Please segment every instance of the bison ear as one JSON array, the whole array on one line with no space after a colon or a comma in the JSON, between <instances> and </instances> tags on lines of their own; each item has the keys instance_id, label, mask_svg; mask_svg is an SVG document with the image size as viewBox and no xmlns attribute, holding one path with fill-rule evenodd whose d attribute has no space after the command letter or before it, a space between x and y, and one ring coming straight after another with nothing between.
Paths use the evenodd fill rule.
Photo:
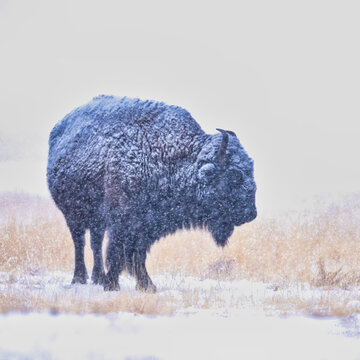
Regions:
<instances>
[{"instance_id":1,"label":"bison ear","mask_svg":"<svg viewBox=\"0 0 360 360\"><path fill-rule=\"evenodd\" d=\"M209 184L215 179L216 175L216 168L214 164L210 163L207 163L205 164L199 168L198 173L198 177L201 182L205 184Z\"/></svg>"}]
</instances>

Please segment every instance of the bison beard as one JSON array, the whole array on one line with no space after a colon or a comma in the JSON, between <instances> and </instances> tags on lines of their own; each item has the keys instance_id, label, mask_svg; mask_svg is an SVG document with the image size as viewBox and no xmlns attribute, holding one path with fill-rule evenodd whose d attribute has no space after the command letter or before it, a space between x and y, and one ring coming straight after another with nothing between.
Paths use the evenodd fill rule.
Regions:
<instances>
[{"instance_id":1,"label":"bison beard","mask_svg":"<svg viewBox=\"0 0 360 360\"><path fill-rule=\"evenodd\" d=\"M256 216L255 197L256 187L253 177L253 163L233 132L218 129L220 133L213 135L206 134L186 110L158 102L108 96L98 96L89 103L74 110L55 126L50 135L47 175L49 189L54 200L66 219L74 243L75 253L75 266L73 283L86 283L88 277L84 261L85 230L89 229L94 259L92 279L95 284L103 284L106 290L119 290L118 277L124 269L137 278L137 289L152 291L156 290L145 268L146 255L154 242L167 235L183 228L208 228L218 246L225 246L235 227L253 220ZM107 270L105 274L101 250L105 231L108 231L109 239L106 258Z\"/></svg>"},{"instance_id":2,"label":"bison beard","mask_svg":"<svg viewBox=\"0 0 360 360\"><path fill-rule=\"evenodd\" d=\"M207 226L215 241L218 246L220 246L224 247L227 243L228 239L232 234L234 229L234 225L230 223L226 222L220 222L212 221L214 222L209 222L208 226Z\"/></svg>"}]
</instances>

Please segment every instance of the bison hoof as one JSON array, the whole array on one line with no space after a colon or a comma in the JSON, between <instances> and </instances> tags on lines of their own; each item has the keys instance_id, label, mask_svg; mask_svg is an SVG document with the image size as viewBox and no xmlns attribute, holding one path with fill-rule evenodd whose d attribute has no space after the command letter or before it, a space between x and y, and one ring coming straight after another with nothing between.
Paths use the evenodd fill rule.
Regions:
<instances>
[{"instance_id":1,"label":"bison hoof","mask_svg":"<svg viewBox=\"0 0 360 360\"><path fill-rule=\"evenodd\" d=\"M109 280L105 275L103 284L104 288L104 291L119 291L120 289L120 287L118 281L113 281Z\"/></svg>"},{"instance_id":2,"label":"bison hoof","mask_svg":"<svg viewBox=\"0 0 360 360\"><path fill-rule=\"evenodd\" d=\"M157 289L155 285L153 283L149 283L145 285L141 284L138 283L136 286L136 290L146 292L152 293L156 293Z\"/></svg>"},{"instance_id":3,"label":"bison hoof","mask_svg":"<svg viewBox=\"0 0 360 360\"><path fill-rule=\"evenodd\" d=\"M92 280L93 284L100 285L104 285L105 283L105 273L103 272L95 274L93 272L92 276Z\"/></svg>"},{"instance_id":4,"label":"bison hoof","mask_svg":"<svg viewBox=\"0 0 360 360\"><path fill-rule=\"evenodd\" d=\"M104 291L119 291L120 289L120 288L119 284L107 283L108 284L104 284Z\"/></svg>"},{"instance_id":5,"label":"bison hoof","mask_svg":"<svg viewBox=\"0 0 360 360\"><path fill-rule=\"evenodd\" d=\"M84 276L75 275L72 280L71 284L86 284L87 282L87 278L88 277Z\"/></svg>"},{"instance_id":6,"label":"bison hoof","mask_svg":"<svg viewBox=\"0 0 360 360\"><path fill-rule=\"evenodd\" d=\"M82 278L80 278L76 276L76 277L73 278L71 282L71 285L78 284L86 284L86 279Z\"/></svg>"}]
</instances>

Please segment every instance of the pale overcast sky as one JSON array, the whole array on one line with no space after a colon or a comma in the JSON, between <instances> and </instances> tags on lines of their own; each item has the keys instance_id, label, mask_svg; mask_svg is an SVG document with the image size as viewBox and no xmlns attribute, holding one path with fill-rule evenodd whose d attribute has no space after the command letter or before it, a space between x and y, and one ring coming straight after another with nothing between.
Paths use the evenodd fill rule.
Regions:
<instances>
[{"instance_id":1,"label":"pale overcast sky","mask_svg":"<svg viewBox=\"0 0 360 360\"><path fill-rule=\"evenodd\" d=\"M53 125L72 109L101 93L160 100L187 108L207 133L215 133L215 127L233 130L255 161L256 176L260 208L290 207L298 200L319 193L360 192L359 146L360 124L360 5L358 1L137 1L98 1L0 0L0 168L2 172L0 190L15 187L34 192L46 192L44 179L47 153L47 137Z\"/></svg>"}]
</instances>

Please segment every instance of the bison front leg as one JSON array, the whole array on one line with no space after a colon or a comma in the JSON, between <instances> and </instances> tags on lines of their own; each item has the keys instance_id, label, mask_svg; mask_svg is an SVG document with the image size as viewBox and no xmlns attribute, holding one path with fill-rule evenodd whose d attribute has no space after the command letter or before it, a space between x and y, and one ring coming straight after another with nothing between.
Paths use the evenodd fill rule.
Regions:
<instances>
[{"instance_id":1,"label":"bison front leg","mask_svg":"<svg viewBox=\"0 0 360 360\"><path fill-rule=\"evenodd\" d=\"M120 290L119 281L118 283L119 276L119 272L110 267L110 268L104 279L103 285L105 291L118 291Z\"/></svg>"},{"instance_id":2,"label":"bison front leg","mask_svg":"<svg viewBox=\"0 0 360 360\"><path fill-rule=\"evenodd\" d=\"M103 284L105 276L104 268L103 264L102 247L103 237L104 239L105 227L103 226L98 226L90 229L90 237L91 247L93 252L94 264L92 272L92 280L94 284Z\"/></svg>"},{"instance_id":3,"label":"bison front leg","mask_svg":"<svg viewBox=\"0 0 360 360\"><path fill-rule=\"evenodd\" d=\"M150 292L155 293L156 291L156 287L153 283L147 272L145 264L146 260L146 251L144 254L136 252L133 256L133 262L134 274L136 278L137 282L136 289L138 290Z\"/></svg>"},{"instance_id":4,"label":"bison front leg","mask_svg":"<svg viewBox=\"0 0 360 360\"><path fill-rule=\"evenodd\" d=\"M119 276L122 271L124 267L124 263L123 258L121 251L121 246L111 241L111 234L110 236L110 241L108 245L106 262L108 270L105 276L103 285L105 291L113 291L120 290L119 281Z\"/></svg>"}]
</instances>

